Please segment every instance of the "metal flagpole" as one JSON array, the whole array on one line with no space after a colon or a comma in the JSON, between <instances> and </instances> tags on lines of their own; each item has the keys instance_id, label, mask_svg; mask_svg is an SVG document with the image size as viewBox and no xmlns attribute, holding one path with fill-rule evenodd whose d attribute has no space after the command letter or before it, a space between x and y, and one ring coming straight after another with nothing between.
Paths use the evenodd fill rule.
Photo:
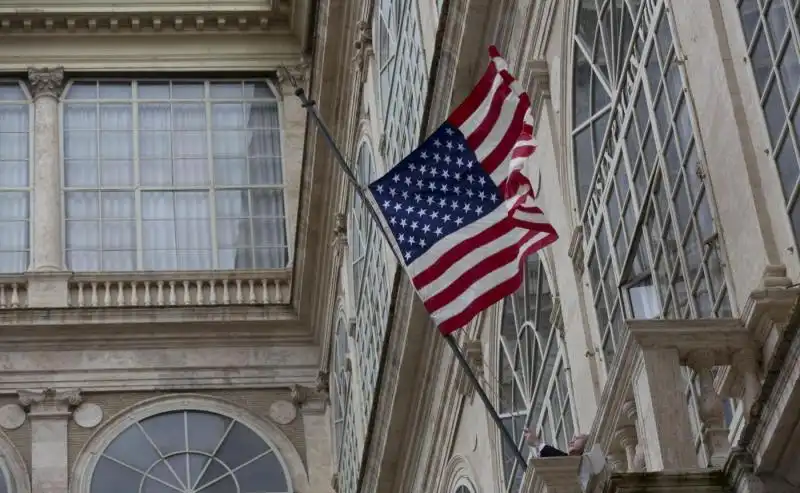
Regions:
<instances>
[{"instance_id":1,"label":"metal flagpole","mask_svg":"<svg viewBox=\"0 0 800 493\"><path fill-rule=\"evenodd\" d=\"M330 146L336 159L355 191L364 203L373 220L377 222L379 230L391 247L393 252L401 264L405 263L395 250L393 241L385 229L379 215L374 209L366 194L336 143L329 130L322 120L317 110L315 101L308 98L303 88L298 86L294 78L286 67L281 67L290 83L295 90L295 94L310 116L315 122L318 128ZM475 388L480 398L499 430L503 439L514 453L515 457L523 471L527 470L527 462L507 428L503 425L502 420L483 389L468 362L460 350L454 337L450 334L442 335L453 352L462 368Z\"/></svg>"}]
</instances>

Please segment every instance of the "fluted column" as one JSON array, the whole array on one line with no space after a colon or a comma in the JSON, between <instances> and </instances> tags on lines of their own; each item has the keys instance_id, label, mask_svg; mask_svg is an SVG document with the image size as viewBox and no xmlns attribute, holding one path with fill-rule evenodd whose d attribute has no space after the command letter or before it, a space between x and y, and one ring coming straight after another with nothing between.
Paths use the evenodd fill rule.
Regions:
<instances>
[{"instance_id":1,"label":"fluted column","mask_svg":"<svg viewBox=\"0 0 800 493\"><path fill-rule=\"evenodd\" d=\"M631 425L620 427L616 432L616 437L619 443L623 448L625 453L626 465L625 472L636 472L636 447L638 443L636 431L635 427Z\"/></svg>"},{"instance_id":2,"label":"fluted column","mask_svg":"<svg viewBox=\"0 0 800 493\"><path fill-rule=\"evenodd\" d=\"M63 87L64 73L62 68L30 68L28 72L29 83L34 100L34 178L33 207L35 214L33 222L33 249L30 270L38 272L63 271L61 231L61 196L58 100Z\"/></svg>"}]
</instances>

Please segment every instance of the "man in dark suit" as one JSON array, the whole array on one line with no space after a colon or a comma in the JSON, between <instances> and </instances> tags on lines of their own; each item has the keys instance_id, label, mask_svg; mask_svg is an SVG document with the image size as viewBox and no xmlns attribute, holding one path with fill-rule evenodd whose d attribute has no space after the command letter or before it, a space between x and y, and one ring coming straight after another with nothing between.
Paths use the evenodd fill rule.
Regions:
<instances>
[{"instance_id":1,"label":"man in dark suit","mask_svg":"<svg viewBox=\"0 0 800 493\"><path fill-rule=\"evenodd\" d=\"M568 445L569 447L567 453L541 441L539 436L530 432L528 429L524 429L524 434L527 442L536 455L541 458L573 456L578 456L583 454L585 448L588 435L584 434L577 435L572 438Z\"/></svg>"}]
</instances>

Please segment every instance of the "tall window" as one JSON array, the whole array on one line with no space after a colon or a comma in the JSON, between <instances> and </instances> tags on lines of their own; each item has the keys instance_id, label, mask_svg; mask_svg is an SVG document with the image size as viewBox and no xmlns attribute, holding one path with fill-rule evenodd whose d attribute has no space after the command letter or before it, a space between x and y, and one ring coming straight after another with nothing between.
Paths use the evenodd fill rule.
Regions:
<instances>
[{"instance_id":1,"label":"tall window","mask_svg":"<svg viewBox=\"0 0 800 493\"><path fill-rule=\"evenodd\" d=\"M72 271L185 270L283 268L287 261L280 122L276 96L267 84L259 81L142 81L93 81L73 83L66 92L63 109L66 234L66 261Z\"/></svg>"},{"instance_id":2,"label":"tall window","mask_svg":"<svg viewBox=\"0 0 800 493\"><path fill-rule=\"evenodd\" d=\"M190 410L164 413L134 423L117 436L100 455L92 475L90 491L94 493L139 492L214 493L238 493L261 492L290 493L292 489L282 462L273 447L243 423L217 414Z\"/></svg>"},{"instance_id":3,"label":"tall window","mask_svg":"<svg viewBox=\"0 0 800 493\"><path fill-rule=\"evenodd\" d=\"M403 10L403 5L409 0L379 0L375 8L375 30L378 34L377 41L377 54L376 59L379 75L379 99L382 103L381 107L384 114L386 114L394 69L394 64L397 46L397 37L400 16Z\"/></svg>"},{"instance_id":4,"label":"tall window","mask_svg":"<svg viewBox=\"0 0 800 493\"><path fill-rule=\"evenodd\" d=\"M384 72L390 76L387 81L388 85L385 90L382 86L380 98L383 103L385 125L381 153L387 163L391 166L403 159L418 143L428 77L421 34L421 26L417 2L412 0L398 0L390 2L393 21L389 23L397 32L396 47L390 62L386 66Z\"/></svg>"},{"instance_id":5,"label":"tall window","mask_svg":"<svg viewBox=\"0 0 800 493\"><path fill-rule=\"evenodd\" d=\"M22 273L28 268L30 247L29 216L30 165L29 152L30 108L29 99L19 82L0 82L0 231L0 273Z\"/></svg>"},{"instance_id":6,"label":"tall window","mask_svg":"<svg viewBox=\"0 0 800 493\"><path fill-rule=\"evenodd\" d=\"M333 410L334 430L334 443L337 459L339 458L339 451L342 441L345 416L348 410L350 381L350 372L347 366L348 338L346 324L344 317L339 317L334 334L334 342L332 350L332 359L331 364L333 376L331 401Z\"/></svg>"},{"instance_id":7,"label":"tall window","mask_svg":"<svg viewBox=\"0 0 800 493\"><path fill-rule=\"evenodd\" d=\"M800 208L799 204L800 191L800 2L796 0L739 0L739 11L758 92L764 113L770 140L771 152L779 173L788 212L794 231L796 242L800 245Z\"/></svg>"},{"instance_id":8,"label":"tall window","mask_svg":"<svg viewBox=\"0 0 800 493\"><path fill-rule=\"evenodd\" d=\"M340 317L337 322L332 360L333 382L331 396L334 424L334 446L339 481L338 490L342 493L355 493L357 481L357 474L360 464L360 458L358 454L354 412L350 405L351 399L350 381L351 371L347 363L347 357L349 350L349 343L346 323L344 317Z\"/></svg>"},{"instance_id":9,"label":"tall window","mask_svg":"<svg viewBox=\"0 0 800 493\"><path fill-rule=\"evenodd\" d=\"M728 294L704 175L684 80L680 71L667 11L662 0L583 0L579 3L574 36L573 113L574 160L582 217L587 264L602 340L605 365L613 363L625 318L698 318L730 315Z\"/></svg>"},{"instance_id":10,"label":"tall window","mask_svg":"<svg viewBox=\"0 0 800 493\"><path fill-rule=\"evenodd\" d=\"M364 205L357 196L353 193L350 216L351 226L351 254L353 259L354 289L356 304L356 358L361 387L362 405L361 413L365 420L369 417L376 385L384 334L386 330L390 289L388 285L388 268L384 252L385 241L378 227L370 217ZM376 178L376 169L370 146L364 141L359 150L356 173L361 184L365 184Z\"/></svg>"},{"instance_id":11,"label":"tall window","mask_svg":"<svg viewBox=\"0 0 800 493\"><path fill-rule=\"evenodd\" d=\"M525 275L521 289L504 301L503 316L499 336L499 379L501 383L499 395L499 412L507 429L517 439L520 450L527 456L528 450L523 438L523 430L527 427L541 432L542 439L557 446L564 447L573 434L574 428L567 378L557 340L557 331L561 323L559 313L553 313L552 298L542 263L538 255L532 255L526 260ZM504 478L507 492L520 492L523 472L518 466L514 452L504 444L503 451Z\"/></svg>"}]
</instances>

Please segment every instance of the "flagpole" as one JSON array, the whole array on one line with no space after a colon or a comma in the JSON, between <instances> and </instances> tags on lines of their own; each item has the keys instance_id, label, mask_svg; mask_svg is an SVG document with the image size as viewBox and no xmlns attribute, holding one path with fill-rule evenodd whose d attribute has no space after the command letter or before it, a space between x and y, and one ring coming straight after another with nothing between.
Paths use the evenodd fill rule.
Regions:
<instances>
[{"instance_id":1,"label":"flagpole","mask_svg":"<svg viewBox=\"0 0 800 493\"><path fill-rule=\"evenodd\" d=\"M355 191L364 203L366 208L400 263L404 263L401 258L395 250L393 241L384 228L379 216L375 210L339 148L329 130L322 120L317 110L315 101L308 98L303 88L298 86L294 78L286 67L281 67L290 83L294 88L296 97L300 100L301 105L315 122L318 128L329 145L336 159ZM473 370L461 351L454 337L450 334L446 335L442 334L479 396L487 411L498 428L503 439L514 453L515 457L523 471L527 471L527 462L507 428L503 424L499 415L477 378Z\"/></svg>"}]
</instances>

